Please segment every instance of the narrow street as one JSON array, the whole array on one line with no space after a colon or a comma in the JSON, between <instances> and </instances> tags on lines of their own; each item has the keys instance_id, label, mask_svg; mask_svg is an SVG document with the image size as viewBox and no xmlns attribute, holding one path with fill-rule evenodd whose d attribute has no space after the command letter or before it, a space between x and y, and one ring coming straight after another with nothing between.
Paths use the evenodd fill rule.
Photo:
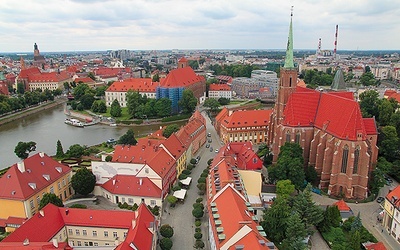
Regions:
<instances>
[{"instance_id":1,"label":"narrow street","mask_svg":"<svg viewBox=\"0 0 400 250\"><path fill-rule=\"evenodd\" d=\"M211 133L211 137L207 137L207 141L209 138L213 139L211 143L206 142L199 151L193 158L200 156L201 158L197 166L193 169L191 174L192 182L188 191L184 202L178 202L174 208L171 208L167 202L164 202L163 207L163 211L161 220L161 224L168 224L172 226L174 230L174 236L172 237L173 245L173 249L181 250L194 249L195 240L194 235L195 231L194 218L192 214L193 206L197 198L202 197L203 199L203 204L206 205L206 195L202 196L198 195L197 181L203 171L207 166L207 161L215 156L215 149L219 149L222 145L216 132L205 112L201 114L206 118L207 126L207 133ZM208 238L208 220L206 212L202 220L202 231L203 237L202 239L205 244L205 249L209 249ZM210 148L205 148L206 144L211 144ZM211 147L214 149L210 152Z\"/></svg>"}]
</instances>

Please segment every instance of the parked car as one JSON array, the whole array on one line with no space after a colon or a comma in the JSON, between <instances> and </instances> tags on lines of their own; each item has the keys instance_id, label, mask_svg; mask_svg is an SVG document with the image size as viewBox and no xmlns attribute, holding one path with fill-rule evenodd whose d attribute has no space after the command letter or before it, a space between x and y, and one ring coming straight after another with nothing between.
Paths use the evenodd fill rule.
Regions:
<instances>
[{"instance_id":1,"label":"parked car","mask_svg":"<svg viewBox=\"0 0 400 250\"><path fill-rule=\"evenodd\" d=\"M219 149L217 149L216 148L215 153L218 153L219 151Z\"/></svg>"},{"instance_id":2,"label":"parked car","mask_svg":"<svg viewBox=\"0 0 400 250\"><path fill-rule=\"evenodd\" d=\"M379 197L375 200L379 203L381 203L385 200L384 199L383 197Z\"/></svg>"},{"instance_id":3,"label":"parked car","mask_svg":"<svg viewBox=\"0 0 400 250\"><path fill-rule=\"evenodd\" d=\"M211 143L212 141L212 139L210 139L209 138L208 143Z\"/></svg>"},{"instance_id":4,"label":"parked car","mask_svg":"<svg viewBox=\"0 0 400 250\"><path fill-rule=\"evenodd\" d=\"M207 136L210 137L211 137L211 133L208 133Z\"/></svg>"},{"instance_id":5,"label":"parked car","mask_svg":"<svg viewBox=\"0 0 400 250\"><path fill-rule=\"evenodd\" d=\"M197 163L200 161L201 157L199 156L196 157Z\"/></svg>"},{"instance_id":6,"label":"parked car","mask_svg":"<svg viewBox=\"0 0 400 250\"><path fill-rule=\"evenodd\" d=\"M206 144L206 148L209 148L210 146L210 144Z\"/></svg>"},{"instance_id":7,"label":"parked car","mask_svg":"<svg viewBox=\"0 0 400 250\"><path fill-rule=\"evenodd\" d=\"M210 147L210 152L213 152L213 147Z\"/></svg>"}]
</instances>

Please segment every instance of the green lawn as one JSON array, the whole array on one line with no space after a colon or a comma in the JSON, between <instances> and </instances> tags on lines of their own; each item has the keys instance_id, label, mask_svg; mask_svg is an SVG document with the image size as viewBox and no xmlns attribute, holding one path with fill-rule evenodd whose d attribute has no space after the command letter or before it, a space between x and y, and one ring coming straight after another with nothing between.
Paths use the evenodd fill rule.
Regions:
<instances>
[{"instance_id":1,"label":"green lawn","mask_svg":"<svg viewBox=\"0 0 400 250\"><path fill-rule=\"evenodd\" d=\"M117 117L116 119L122 121L126 120L130 120L131 118L131 117L128 112L128 108L126 107L121 107L122 113L121 112L121 117ZM97 113L95 114L102 115L104 117L111 117L110 110L112 108L108 107L106 113Z\"/></svg>"},{"instance_id":2,"label":"green lawn","mask_svg":"<svg viewBox=\"0 0 400 250\"><path fill-rule=\"evenodd\" d=\"M232 104L240 104L247 101L235 100L231 100L229 104L227 105Z\"/></svg>"}]
</instances>

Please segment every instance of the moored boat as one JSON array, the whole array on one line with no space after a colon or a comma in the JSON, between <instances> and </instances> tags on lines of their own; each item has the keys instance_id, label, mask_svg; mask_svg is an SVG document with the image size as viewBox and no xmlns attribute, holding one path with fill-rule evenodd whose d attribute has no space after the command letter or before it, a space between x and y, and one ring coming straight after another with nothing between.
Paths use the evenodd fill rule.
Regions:
<instances>
[{"instance_id":1,"label":"moored boat","mask_svg":"<svg viewBox=\"0 0 400 250\"><path fill-rule=\"evenodd\" d=\"M73 126L80 127L84 127L84 124L80 121L76 119L70 118L66 118L65 121L65 123Z\"/></svg>"}]
</instances>

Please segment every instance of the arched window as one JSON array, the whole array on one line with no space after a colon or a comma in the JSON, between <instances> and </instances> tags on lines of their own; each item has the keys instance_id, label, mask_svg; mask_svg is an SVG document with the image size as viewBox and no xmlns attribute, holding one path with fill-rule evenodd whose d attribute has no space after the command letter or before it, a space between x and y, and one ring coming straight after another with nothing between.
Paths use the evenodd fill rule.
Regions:
<instances>
[{"instance_id":1,"label":"arched window","mask_svg":"<svg viewBox=\"0 0 400 250\"><path fill-rule=\"evenodd\" d=\"M342 162L341 173L346 173L348 160L349 149L347 145L345 145L343 149Z\"/></svg>"},{"instance_id":2,"label":"arched window","mask_svg":"<svg viewBox=\"0 0 400 250\"><path fill-rule=\"evenodd\" d=\"M286 142L290 142L291 138L289 129L286 133Z\"/></svg>"},{"instance_id":3,"label":"arched window","mask_svg":"<svg viewBox=\"0 0 400 250\"><path fill-rule=\"evenodd\" d=\"M353 174L357 174L358 170L359 158L360 153L360 149L361 148L357 147L354 153L354 159L353 170Z\"/></svg>"},{"instance_id":4,"label":"arched window","mask_svg":"<svg viewBox=\"0 0 400 250\"><path fill-rule=\"evenodd\" d=\"M300 144L300 132L297 132L295 138L295 143Z\"/></svg>"}]
</instances>

